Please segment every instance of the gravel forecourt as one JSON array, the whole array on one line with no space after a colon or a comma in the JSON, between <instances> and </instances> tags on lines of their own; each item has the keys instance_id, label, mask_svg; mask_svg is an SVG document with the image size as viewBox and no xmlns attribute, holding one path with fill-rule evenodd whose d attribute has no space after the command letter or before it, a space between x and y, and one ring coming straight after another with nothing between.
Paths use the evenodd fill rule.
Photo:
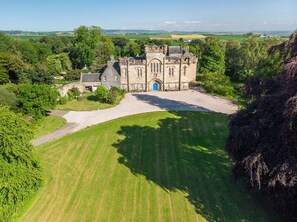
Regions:
<instances>
[{"instance_id":1,"label":"gravel forecourt","mask_svg":"<svg viewBox=\"0 0 297 222\"><path fill-rule=\"evenodd\" d=\"M196 111L207 111L218 112L227 114L231 114L237 111L238 107L228 100L191 90L185 91L164 92L160 91L156 92L136 93L127 93L125 97L119 105L109 109L90 111L79 111L61 112L53 111L52 115L57 115L61 116L67 120L67 124L63 127L45 136L32 141L33 145L37 146L59 138L87 127L93 125L114 119L126 116L137 114L150 112L175 110Z\"/></svg>"}]
</instances>

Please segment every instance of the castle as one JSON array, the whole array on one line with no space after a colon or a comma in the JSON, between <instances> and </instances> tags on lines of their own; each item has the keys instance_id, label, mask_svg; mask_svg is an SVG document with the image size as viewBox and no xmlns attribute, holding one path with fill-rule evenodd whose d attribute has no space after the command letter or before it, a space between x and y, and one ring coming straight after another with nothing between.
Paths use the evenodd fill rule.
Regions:
<instances>
[{"instance_id":1,"label":"castle","mask_svg":"<svg viewBox=\"0 0 297 222\"><path fill-rule=\"evenodd\" d=\"M80 82L87 88L94 90L101 84L107 88L114 86L125 89L129 92L154 91L161 90L159 91L176 90L185 90L189 89L189 83L195 81L196 77L197 62L197 58L191 53L187 47L179 46L168 46L165 45L161 46L145 46L145 57L120 58L117 62L112 58L107 64L102 74L81 74Z\"/></svg>"}]
</instances>

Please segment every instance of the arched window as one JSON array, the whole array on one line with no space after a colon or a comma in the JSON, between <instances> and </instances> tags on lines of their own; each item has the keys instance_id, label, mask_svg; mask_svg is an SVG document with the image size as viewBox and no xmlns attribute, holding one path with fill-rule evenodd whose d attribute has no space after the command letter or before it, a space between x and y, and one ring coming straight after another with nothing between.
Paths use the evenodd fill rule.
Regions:
<instances>
[{"instance_id":1,"label":"arched window","mask_svg":"<svg viewBox=\"0 0 297 222\"><path fill-rule=\"evenodd\" d=\"M169 68L169 76L171 76L171 68Z\"/></svg>"},{"instance_id":2,"label":"arched window","mask_svg":"<svg viewBox=\"0 0 297 222\"><path fill-rule=\"evenodd\" d=\"M151 62L151 72L153 72L153 64Z\"/></svg>"},{"instance_id":3,"label":"arched window","mask_svg":"<svg viewBox=\"0 0 297 222\"><path fill-rule=\"evenodd\" d=\"M186 76L187 68L185 65L184 70L184 76Z\"/></svg>"},{"instance_id":4,"label":"arched window","mask_svg":"<svg viewBox=\"0 0 297 222\"><path fill-rule=\"evenodd\" d=\"M174 76L174 68L172 68L172 76Z\"/></svg>"},{"instance_id":5,"label":"arched window","mask_svg":"<svg viewBox=\"0 0 297 222\"><path fill-rule=\"evenodd\" d=\"M142 77L142 69L140 69L140 77Z\"/></svg>"}]
</instances>

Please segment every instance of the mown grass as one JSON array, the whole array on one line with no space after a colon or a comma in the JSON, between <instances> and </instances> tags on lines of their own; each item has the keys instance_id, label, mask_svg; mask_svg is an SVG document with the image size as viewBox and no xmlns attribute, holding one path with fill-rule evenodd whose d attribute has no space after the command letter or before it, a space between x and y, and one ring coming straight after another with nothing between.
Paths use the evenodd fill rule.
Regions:
<instances>
[{"instance_id":1,"label":"mown grass","mask_svg":"<svg viewBox=\"0 0 297 222\"><path fill-rule=\"evenodd\" d=\"M101 102L92 94L86 96L86 98L78 100L76 99L69 101L65 104L61 105L59 105L55 108L58 110L67 111L87 111L105 109L110 108L115 106L118 105L123 98L124 97L119 97L114 104L104 103Z\"/></svg>"},{"instance_id":2,"label":"mown grass","mask_svg":"<svg viewBox=\"0 0 297 222\"><path fill-rule=\"evenodd\" d=\"M40 138L38 137L44 136L60 128L66 124L66 120L64 118L56 116L46 116L43 121L38 125L36 127L34 131L34 137L36 138Z\"/></svg>"},{"instance_id":3,"label":"mown grass","mask_svg":"<svg viewBox=\"0 0 297 222\"><path fill-rule=\"evenodd\" d=\"M263 205L259 199L250 195L240 183L231 182L231 164L229 158L223 150L227 134L228 117L224 114L193 112L158 112L125 117L88 128L37 148L43 159L46 177L44 186L33 204L19 221L45 221L49 222L68 221L229 221L277 221L277 217Z\"/></svg>"}]
</instances>

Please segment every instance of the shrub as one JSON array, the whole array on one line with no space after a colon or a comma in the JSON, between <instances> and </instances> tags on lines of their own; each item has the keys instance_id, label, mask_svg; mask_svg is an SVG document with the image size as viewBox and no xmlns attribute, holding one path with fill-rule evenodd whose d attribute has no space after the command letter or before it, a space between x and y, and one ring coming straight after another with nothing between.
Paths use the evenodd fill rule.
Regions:
<instances>
[{"instance_id":1,"label":"shrub","mask_svg":"<svg viewBox=\"0 0 297 222\"><path fill-rule=\"evenodd\" d=\"M107 103L114 104L119 96L118 91L116 91L110 90L107 95L106 100Z\"/></svg>"},{"instance_id":2,"label":"shrub","mask_svg":"<svg viewBox=\"0 0 297 222\"><path fill-rule=\"evenodd\" d=\"M62 105L66 104L68 100L66 96L62 97L60 97L59 103Z\"/></svg>"},{"instance_id":3,"label":"shrub","mask_svg":"<svg viewBox=\"0 0 297 222\"><path fill-rule=\"evenodd\" d=\"M67 95L69 100L72 100L76 98L81 94L78 88L76 87L71 88L69 91L68 89Z\"/></svg>"},{"instance_id":4,"label":"shrub","mask_svg":"<svg viewBox=\"0 0 297 222\"><path fill-rule=\"evenodd\" d=\"M0 90L0 105L4 105L9 106L12 110L16 109L17 101L17 99L14 93L10 92L6 89L1 87Z\"/></svg>"},{"instance_id":5,"label":"shrub","mask_svg":"<svg viewBox=\"0 0 297 222\"><path fill-rule=\"evenodd\" d=\"M21 115L10 111L8 107L0 106L0 164L0 170L1 174L0 181L0 221L12 221L18 216L18 213L35 194L42 184L42 170L37 156L30 142L33 136L33 134L29 127L29 123L23 119Z\"/></svg>"},{"instance_id":6,"label":"shrub","mask_svg":"<svg viewBox=\"0 0 297 222\"><path fill-rule=\"evenodd\" d=\"M19 92L17 96L18 102L18 107L22 113L30 115L36 120L38 120L42 118L46 115L46 111L49 109L53 109L56 105L58 100L58 95L59 95L58 91L55 90L44 84L32 84L34 85L28 84L20 84L19 87Z\"/></svg>"},{"instance_id":7,"label":"shrub","mask_svg":"<svg viewBox=\"0 0 297 222\"><path fill-rule=\"evenodd\" d=\"M230 79L230 78L222 73L207 73L203 74L199 74L198 77L198 81L204 88L208 93L212 93L218 95L224 96L229 98L233 98L237 95L235 95L235 91L231 84Z\"/></svg>"},{"instance_id":8,"label":"shrub","mask_svg":"<svg viewBox=\"0 0 297 222\"><path fill-rule=\"evenodd\" d=\"M100 102L106 102L107 98L107 96L109 92L105 87L101 85L102 86L100 86L96 89L94 93L96 97L97 97Z\"/></svg>"}]
</instances>

